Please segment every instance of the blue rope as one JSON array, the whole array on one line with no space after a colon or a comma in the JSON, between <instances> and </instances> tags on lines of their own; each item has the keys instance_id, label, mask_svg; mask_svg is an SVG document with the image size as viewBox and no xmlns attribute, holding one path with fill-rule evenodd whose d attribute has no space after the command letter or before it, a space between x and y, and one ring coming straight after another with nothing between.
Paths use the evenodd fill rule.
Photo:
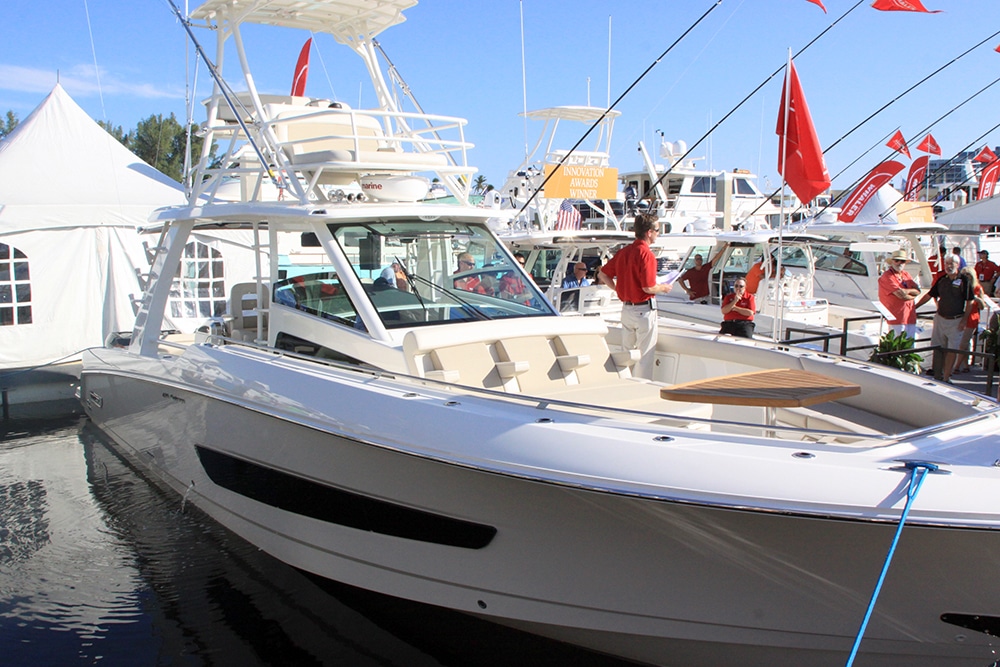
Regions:
<instances>
[{"instance_id":1,"label":"blue rope","mask_svg":"<svg viewBox=\"0 0 1000 667\"><path fill-rule=\"evenodd\" d=\"M938 471L938 465L927 462L906 462L904 466L912 471L907 492L907 499L900 520L867 609L845 667L852 666L862 640L888 570L904 525L913 502L917 495L928 471Z\"/></svg>"}]
</instances>

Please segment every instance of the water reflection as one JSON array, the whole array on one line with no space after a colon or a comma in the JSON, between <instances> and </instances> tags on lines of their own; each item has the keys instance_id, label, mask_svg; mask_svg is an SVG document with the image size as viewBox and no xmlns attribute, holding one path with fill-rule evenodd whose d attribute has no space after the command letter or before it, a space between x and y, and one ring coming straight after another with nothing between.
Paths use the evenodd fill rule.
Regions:
<instances>
[{"instance_id":1,"label":"water reflection","mask_svg":"<svg viewBox=\"0 0 1000 667\"><path fill-rule=\"evenodd\" d=\"M37 665L228 665L481 666L574 664L583 667L619 667L625 664L461 615L313 579L267 556L190 507L184 513L176 493L154 486L128 466L84 420L33 426L18 433L0 431L0 664Z\"/></svg>"}]
</instances>

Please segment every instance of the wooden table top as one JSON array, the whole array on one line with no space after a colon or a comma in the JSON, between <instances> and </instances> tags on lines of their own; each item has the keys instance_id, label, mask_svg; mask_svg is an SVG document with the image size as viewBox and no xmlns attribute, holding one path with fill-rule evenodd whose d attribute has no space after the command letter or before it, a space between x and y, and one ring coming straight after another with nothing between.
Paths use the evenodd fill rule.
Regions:
<instances>
[{"instance_id":1,"label":"wooden table top","mask_svg":"<svg viewBox=\"0 0 1000 667\"><path fill-rule=\"evenodd\" d=\"M791 369L773 369L712 378L661 388L660 397L669 400L731 405L774 407L803 407L857 395L861 393L860 386L818 373Z\"/></svg>"}]
</instances>

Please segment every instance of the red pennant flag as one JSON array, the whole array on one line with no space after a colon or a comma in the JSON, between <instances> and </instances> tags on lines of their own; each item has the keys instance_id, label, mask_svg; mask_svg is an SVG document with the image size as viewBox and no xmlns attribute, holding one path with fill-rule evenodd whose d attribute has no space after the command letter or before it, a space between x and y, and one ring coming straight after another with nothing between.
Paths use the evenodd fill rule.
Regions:
<instances>
[{"instance_id":1,"label":"red pennant flag","mask_svg":"<svg viewBox=\"0 0 1000 667\"><path fill-rule=\"evenodd\" d=\"M918 150L940 156L942 155L941 149L931 134L927 134L918 146Z\"/></svg>"},{"instance_id":2,"label":"red pennant flag","mask_svg":"<svg viewBox=\"0 0 1000 667\"><path fill-rule=\"evenodd\" d=\"M986 163L991 163L997 160L997 155L986 145L972 160Z\"/></svg>"},{"instance_id":3,"label":"red pennant flag","mask_svg":"<svg viewBox=\"0 0 1000 667\"><path fill-rule=\"evenodd\" d=\"M911 159L911 154L903 136L900 130L897 130L890 140L887 142L887 146L896 151L901 152Z\"/></svg>"},{"instance_id":4,"label":"red pennant flag","mask_svg":"<svg viewBox=\"0 0 1000 667\"><path fill-rule=\"evenodd\" d=\"M998 45L994 50L999 53L1000 53L1000 45Z\"/></svg>"},{"instance_id":5,"label":"red pennant flag","mask_svg":"<svg viewBox=\"0 0 1000 667\"><path fill-rule=\"evenodd\" d=\"M929 162L929 156L924 155L919 157L911 163L904 191L904 201L916 201L919 192L922 186L921 184L924 179Z\"/></svg>"},{"instance_id":6,"label":"red pennant flag","mask_svg":"<svg viewBox=\"0 0 1000 667\"><path fill-rule=\"evenodd\" d=\"M943 10L929 10L925 8L919 0L877 0L871 5L874 9L882 11L900 11L930 13L939 13Z\"/></svg>"},{"instance_id":7,"label":"red pennant flag","mask_svg":"<svg viewBox=\"0 0 1000 667\"><path fill-rule=\"evenodd\" d=\"M826 13L827 11L822 1L823 0L807 0L807 1L817 5L818 6Z\"/></svg>"},{"instance_id":8,"label":"red pennant flag","mask_svg":"<svg viewBox=\"0 0 1000 667\"><path fill-rule=\"evenodd\" d=\"M291 92L291 96L303 96L304 94L308 73L310 50L312 38L309 38L305 43L300 52L297 62L294 74Z\"/></svg>"},{"instance_id":9,"label":"red pennant flag","mask_svg":"<svg viewBox=\"0 0 1000 667\"><path fill-rule=\"evenodd\" d=\"M893 177L903 169L904 164L894 161L885 161L876 166L858 185L845 202L838 217L839 221L852 223L874 194Z\"/></svg>"},{"instance_id":10,"label":"red pennant flag","mask_svg":"<svg viewBox=\"0 0 1000 667\"><path fill-rule=\"evenodd\" d=\"M801 202L807 203L830 186L830 178L823 158L823 154L798 76L793 63L789 62L789 71L782 92L777 121L776 132L780 138L779 145L778 170ZM787 108L787 129L785 122Z\"/></svg>"}]
</instances>

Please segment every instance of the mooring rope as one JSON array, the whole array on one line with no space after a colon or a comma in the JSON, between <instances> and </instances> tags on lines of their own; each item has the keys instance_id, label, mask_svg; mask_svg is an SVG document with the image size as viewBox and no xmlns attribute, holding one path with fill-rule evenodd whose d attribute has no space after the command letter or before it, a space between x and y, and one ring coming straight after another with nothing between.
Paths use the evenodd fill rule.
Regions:
<instances>
[{"instance_id":1,"label":"mooring rope","mask_svg":"<svg viewBox=\"0 0 1000 667\"><path fill-rule=\"evenodd\" d=\"M863 620L860 627L845 667L852 666L862 640L892 559L904 525L911 507L921 487L927 472L938 470L938 465L927 462L911 462L905 462L905 467L911 470L910 482L907 491L907 499L895 533Z\"/></svg>"}]
</instances>

